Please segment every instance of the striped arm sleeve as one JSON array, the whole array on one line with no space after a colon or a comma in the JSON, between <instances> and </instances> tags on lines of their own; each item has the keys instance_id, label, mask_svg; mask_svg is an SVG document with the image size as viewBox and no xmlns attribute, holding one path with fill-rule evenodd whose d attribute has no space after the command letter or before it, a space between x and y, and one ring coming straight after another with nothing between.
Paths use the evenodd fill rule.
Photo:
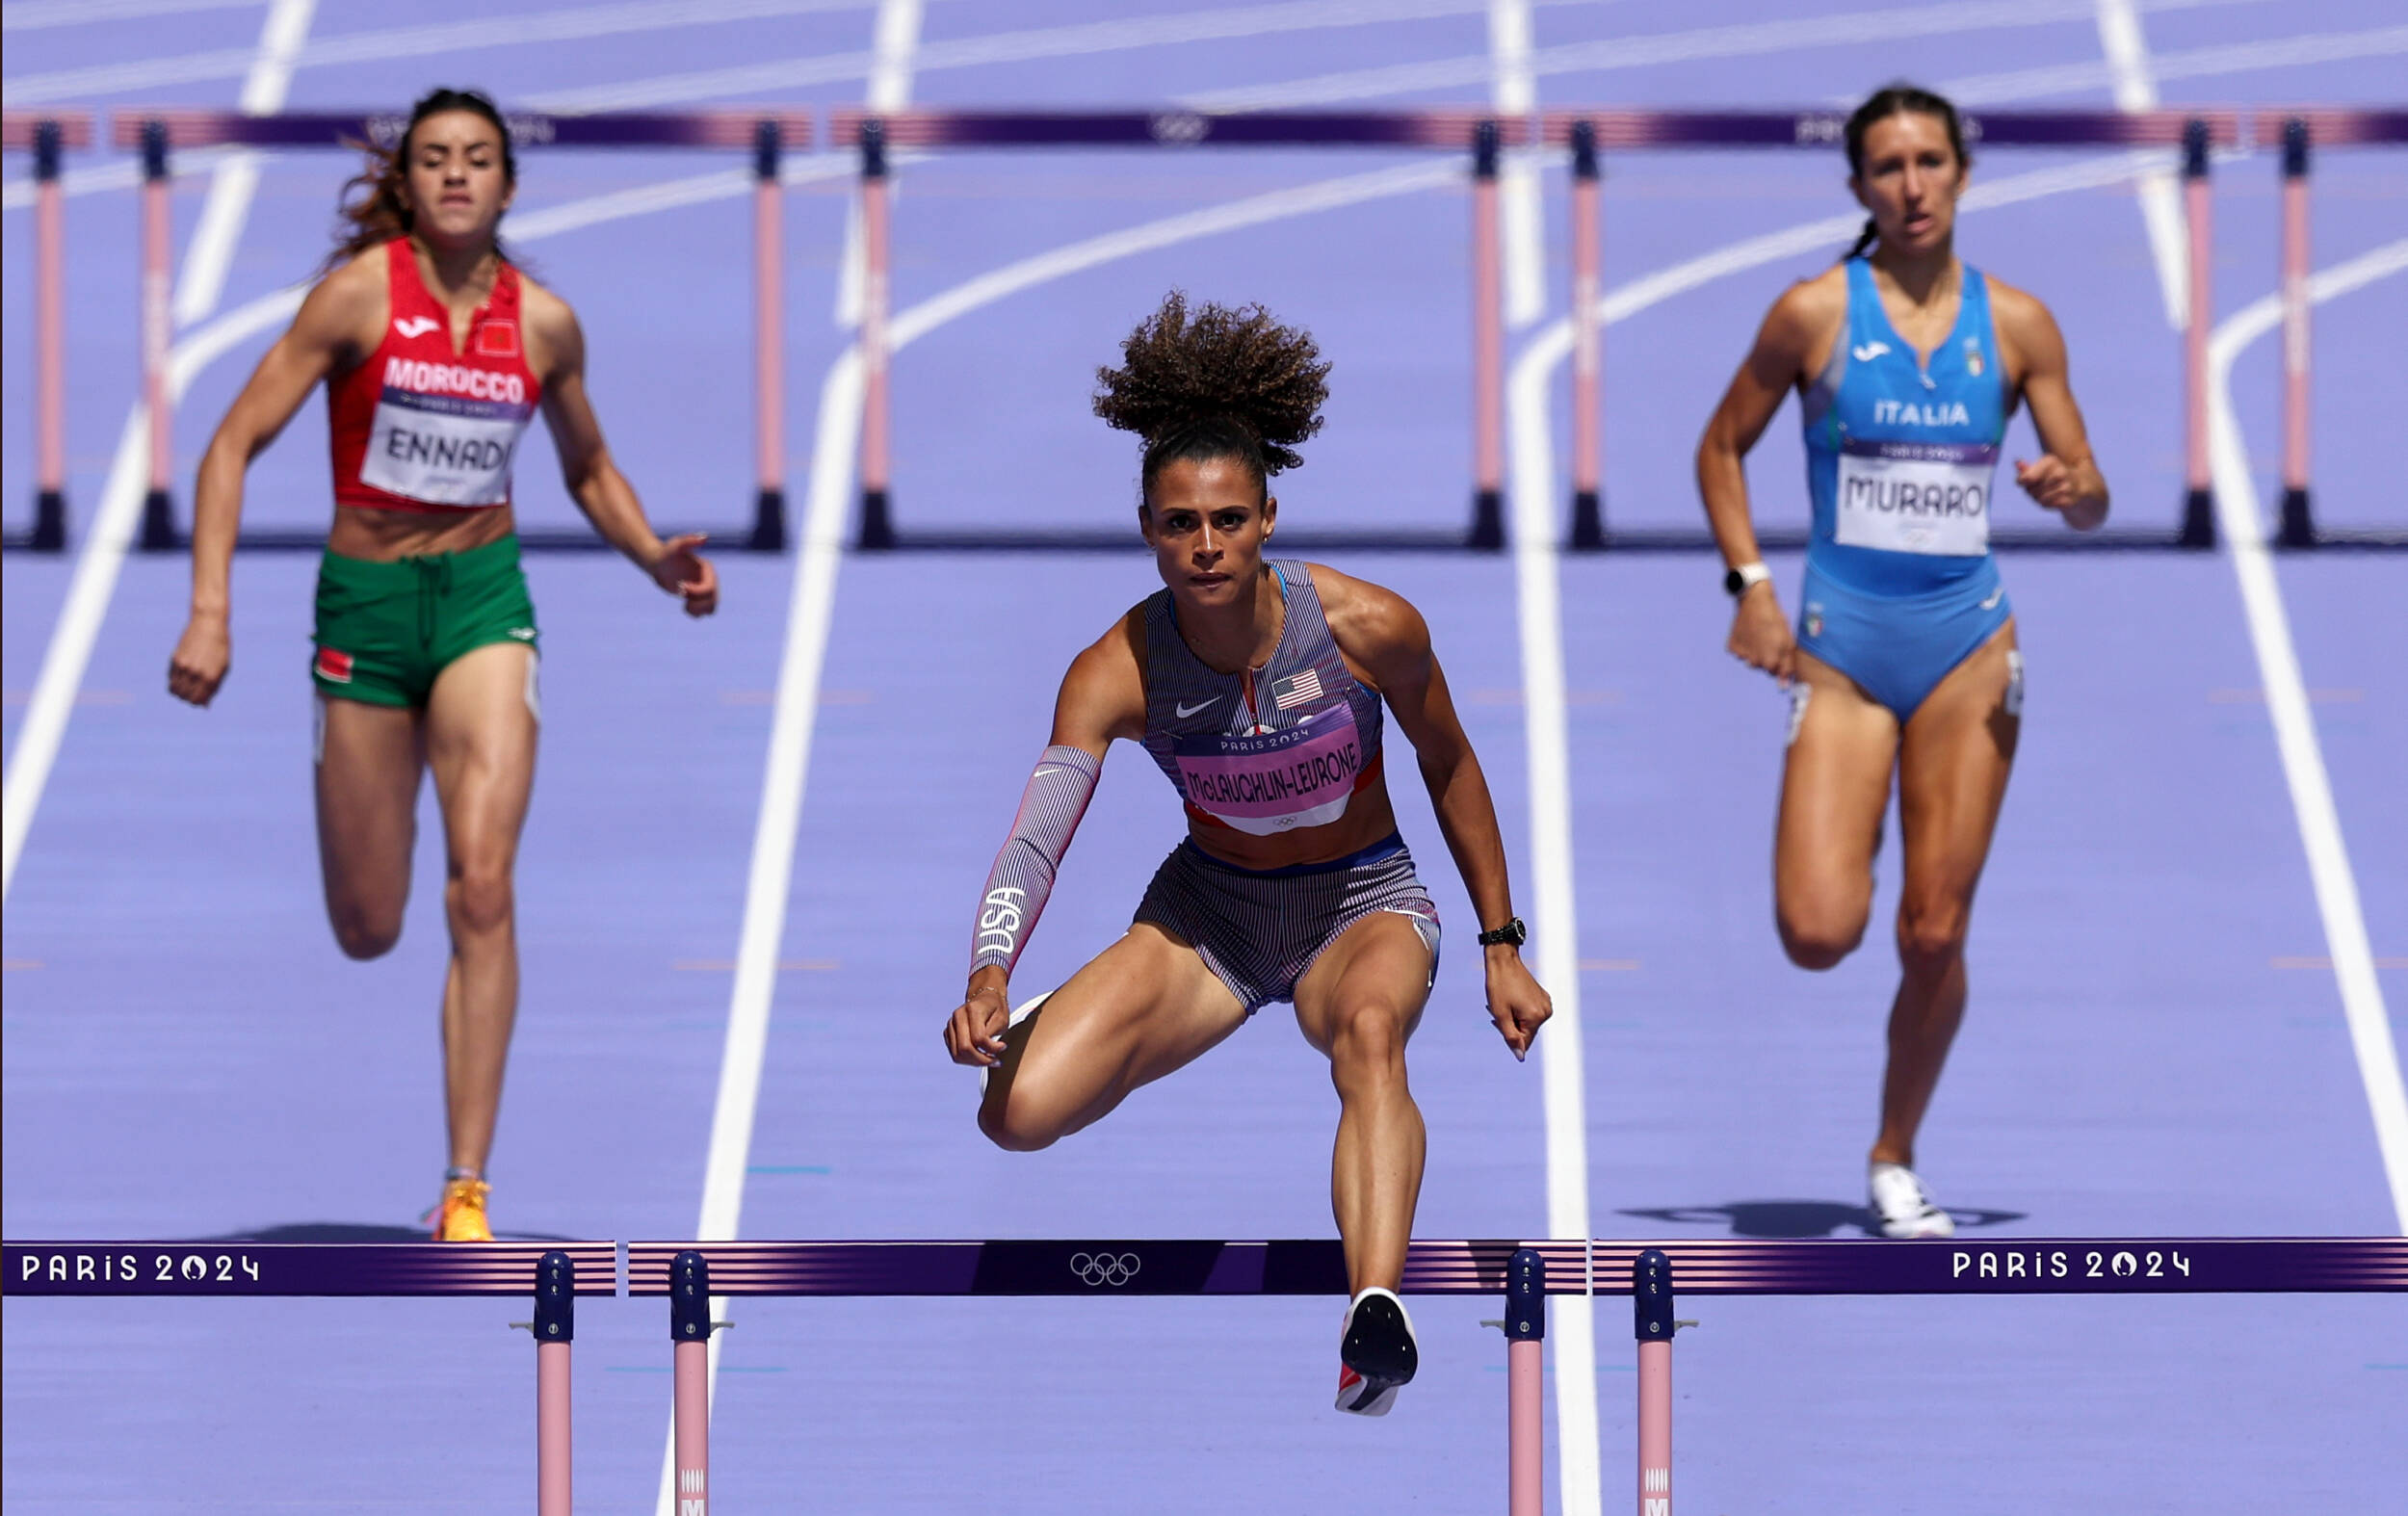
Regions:
<instances>
[{"instance_id":1,"label":"striped arm sleeve","mask_svg":"<svg viewBox=\"0 0 2408 1516\"><path fill-rule=\"evenodd\" d=\"M972 973L992 963L1010 973L1047 901L1059 866L1099 781L1102 760L1075 746L1051 745L1043 752L1027 785L1013 826L988 876L974 928Z\"/></svg>"}]
</instances>

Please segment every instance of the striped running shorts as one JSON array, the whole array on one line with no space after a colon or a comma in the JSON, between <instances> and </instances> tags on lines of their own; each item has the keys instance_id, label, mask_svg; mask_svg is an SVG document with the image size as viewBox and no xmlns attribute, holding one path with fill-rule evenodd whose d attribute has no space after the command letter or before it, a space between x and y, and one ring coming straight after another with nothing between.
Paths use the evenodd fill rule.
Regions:
<instances>
[{"instance_id":1,"label":"striped running shorts","mask_svg":"<svg viewBox=\"0 0 2408 1516\"><path fill-rule=\"evenodd\" d=\"M1440 925L1433 902L1416 875L1411 855L1400 836L1394 835L1337 860L1267 871L1245 870L1214 858L1187 839L1171 851L1155 875L1133 919L1161 926L1194 946L1207 967L1238 996L1249 1016L1267 1003L1293 1000L1296 983L1333 941L1352 925L1375 913L1394 912L1409 918L1430 951L1433 980L1440 947Z\"/></svg>"}]
</instances>

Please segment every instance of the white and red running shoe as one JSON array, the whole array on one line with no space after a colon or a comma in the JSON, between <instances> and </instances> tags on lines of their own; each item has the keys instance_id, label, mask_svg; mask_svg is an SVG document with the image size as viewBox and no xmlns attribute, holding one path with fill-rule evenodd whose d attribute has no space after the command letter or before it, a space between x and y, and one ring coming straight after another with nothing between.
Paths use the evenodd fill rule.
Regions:
<instances>
[{"instance_id":1,"label":"white and red running shoe","mask_svg":"<svg viewBox=\"0 0 2408 1516\"><path fill-rule=\"evenodd\" d=\"M1418 1348L1409 1318L1396 1293L1380 1287L1368 1287L1351 1300L1342 1331L1342 1369L1335 1404L1340 1411L1368 1416L1384 1416L1393 1405L1398 1388L1413 1379L1418 1368Z\"/></svg>"},{"instance_id":2,"label":"white and red running shoe","mask_svg":"<svg viewBox=\"0 0 2408 1516\"><path fill-rule=\"evenodd\" d=\"M1873 1217L1883 1237L1896 1240L1949 1238L1954 1231L1952 1217L1931 1201L1917 1174L1902 1164L1875 1162L1869 1167L1869 1199Z\"/></svg>"}]
</instances>

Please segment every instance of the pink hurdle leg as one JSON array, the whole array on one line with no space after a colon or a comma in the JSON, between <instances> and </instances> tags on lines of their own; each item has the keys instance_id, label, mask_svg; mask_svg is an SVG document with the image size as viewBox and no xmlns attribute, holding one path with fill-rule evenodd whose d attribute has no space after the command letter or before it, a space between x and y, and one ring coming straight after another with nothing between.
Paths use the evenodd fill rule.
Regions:
<instances>
[{"instance_id":1,"label":"pink hurdle leg","mask_svg":"<svg viewBox=\"0 0 2408 1516\"><path fill-rule=\"evenodd\" d=\"M1505 1328L1508 1341L1508 1516L1544 1516L1543 1353L1545 1293L1545 1260L1535 1249L1518 1249L1509 1261Z\"/></svg>"},{"instance_id":2,"label":"pink hurdle leg","mask_svg":"<svg viewBox=\"0 0 2408 1516\"><path fill-rule=\"evenodd\" d=\"M862 510L858 545L867 549L894 546L889 491L889 437L890 414L888 313L891 297L890 207L888 174L882 121L874 118L862 123L860 141L862 160L863 301L859 342L863 376L863 403L859 461Z\"/></svg>"},{"instance_id":3,"label":"pink hurdle leg","mask_svg":"<svg viewBox=\"0 0 2408 1516\"><path fill-rule=\"evenodd\" d=\"M1573 127L1573 181L1571 206L1573 240L1572 315L1574 388L1573 410L1573 520L1569 544L1576 550L1597 549L1606 545L1602 510L1602 409L1601 395L1602 331L1594 314L1601 289L1601 242L1600 175L1593 121L1580 120Z\"/></svg>"},{"instance_id":4,"label":"pink hurdle leg","mask_svg":"<svg viewBox=\"0 0 2408 1516\"><path fill-rule=\"evenodd\" d=\"M569 1516L572 1511L571 1362L575 1279L573 1259L565 1252L556 1251L545 1254L537 1264L534 1321L530 1324L537 1344L537 1496L539 1516Z\"/></svg>"},{"instance_id":5,"label":"pink hurdle leg","mask_svg":"<svg viewBox=\"0 0 2408 1516\"><path fill-rule=\"evenodd\" d=\"M671 1331L673 1343L673 1435L677 1516L708 1516L709 1464L709 1341L712 1329L707 1264L701 1253L691 1251L679 1253L671 1264Z\"/></svg>"},{"instance_id":6,"label":"pink hurdle leg","mask_svg":"<svg viewBox=\"0 0 2408 1516\"><path fill-rule=\"evenodd\" d=\"M168 138L165 123L154 119L144 123L143 147L144 180L142 197L141 344L148 422L148 486L144 502L141 544L147 551L170 550L176 546L170 505L172 405L170 373L172 335L171 298L172 270L170 191L168 164Z\"/></svg>"},{"instance_id":7,"label":"pink hurdle leg","mask_svg":"<svg viewBox=\"0 0 2408 1516\"><path fill-rule=\"evenodd\" d=\"M785 543L783 341L782 135L779 121L768 118L755 124L754 271L756 455L756 494L754 526L749 545L755 551L780 551Z\"/></svg>"},{"instance_id":8,"label":"pink hurdle leg","mask_svg":"<svg viewBox=\"0 0 2408 1516\"><path fill-rule=\"evenodd\" d=\"M2287 547L2314 546L2315 535L2310 500L2310 375L2311 353L2309 174L2310 133L2307 121L2294 117L2285 122L2282 206L2282 288L2284 306L2283 493L2279 540Z\"/></svg>"},{"instance_id":9,"label":"pink hurdle leg","mask_svg":"<svg viewBox=\"0 0 2408 1516\"><path fill-rule=\"evenodd\" d=\"M1494 121L1482 121L1477 129L1473 201L1475 494L1475 516L1469 546L1491 550L1504 546L1503 502L1504 440L1502 275L1499 242L1499 131Z\"/></svg>"},{"instance_id":10,"label":"pink hurdle leg","mask_svg":"<svg viewBox=\"0 0 2408 1516\"><path fill-rule=\"evenodd\" d=\"M1661 1249L1641 1251L1632 1268L1636 1336L1637 1340L1637 1511L1640 1516L1672 1516L1672 1337L1676 1332L1670 1262Z\"/></svg>"},{"instance_id":11,"label":"pink hurdle leg","mask_svg":"<svg viewBox=\"0 0 2408 1516\"><path fill-rule=\"evenodd\" d=\"M2209 172L2209 134L2206 122L2195 118L2186 124L2184 186L2188 237L2189 305L2185 338L2186 496L2182 542L2184 546L2210 547L2216 541L2209 426L2209 353L2212 319L2212 207Z\"/></svg>"},{"instance_id":12,"label":"pink hurdle leg","mask_svg":"<svg viewBox=\"0 0 2408 1516\"><path fill-rule=\"evenodd\" d=\"M43 120L37 128L36 342L37 357L37 487L36 525L32 545L39 551L61 551L65 541L65 460L64 222L63 194L60 180L63 133L57 120Z\"/></svg>"}]
</instances>

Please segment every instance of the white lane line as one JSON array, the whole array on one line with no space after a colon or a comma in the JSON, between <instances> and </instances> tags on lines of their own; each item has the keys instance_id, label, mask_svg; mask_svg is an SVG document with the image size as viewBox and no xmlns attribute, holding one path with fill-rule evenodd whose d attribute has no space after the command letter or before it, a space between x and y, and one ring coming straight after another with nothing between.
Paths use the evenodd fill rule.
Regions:
<instances>
[{"instance_id":1,"label":"white lane line","mask_svg":"<svg viewBox=\"0 0 2408 1516\"><path fill-rule=\"evenodd\" d=\"M2353 32L2292 36L2154 55L2151 72L2158 79L2209 77L2408 53L2408 25ZM1941 91L1961 106L1975 106L2006 99L2026 99L2109 88L2117 82L2115 66L2102 61L2087 62L1968 76L1945 82Z\"/></svg>"},{"instance_id":2,"label":"white lane line","mask_svg":"<svg viewBox=\"0 0 2408 1516\"><path fill-rule=\"evenodd\" d=\"M492 48L547 43L826 12L866 11L872 0L638 0L634 3L575 7L528 14L483 16L472 27L454 21L353 33L321 39L302 47L296 62L305 67L379 63L407 58L468 54ZM5 83L9 105L117 95L170 85L240 77L248 71L248 51L229 48L24 75Z\"/></svg>"},{"instance_id":3,"label":"white lane line","mask_svg":"<svg viewBox=\"0 0 2408 1516\"><path fill-rule=\"evenodd\" d=\"M1504 274L1504 315L1509 329L1519 329L1541 318L1545 309L1543 222L1539 194L1539 157L1545 149L1533 147L1508 150L1502 168L1500 190ZM1501 118L1525 118L1536 109L1535 83L1529 66L1533 41L1533 21L1530 0L1490 0L1489 22L1493 69L1491 101Z\"/></svg>"},{"instance_id":4,"label":"white lane line","mask_svg":"<svg viewBox=\"0 0 2408 1516\"><path fill-rule=\"evenodd\" d=\"M18 32L211 11L258 9L267 0L22 0L0 7L0 30Z\"/></svg>"},{"instance_id":5,"label":"white lane line","mask_svg":"<svg viewBox=\"0 0 2408 1516\"><path fill-rule=\"evenodd\" d=\"M2233 357L2279 318L2279 297L2266 297L2210 334L2210 443L2212 483L2220 532L2234 567L2298 826L2391 1194L2395 1224L2408 1236L2408 1105L2351 869L2290 628L2288 614L2264 539L2264 525L2226 384ZM2110 65L2118 71L2117 104L2126 111L2156 102L2150 59L2135 21L2127 21L2130 0L2099 0L2101 28ZM2399 271L2407 243L2395 243L2317 276L2311 300L2328 299ZM2158 260L2170 309L2176 304L2170 271L2187 267L2160 250Z\"/></svg>"},{"instance_id":6,"label":"white lane line","mask_svg":"<svg viewBox=\"0 0 2408 1516\"><path fill-rule=\"evenodd\" d=\"M1014 31L923 43L914 58L914 71L991 65L1132 50L1483 13L1490 0L1293 0L1289 3L1227 8ZM535 97L539 108L557 110L630 109L672 101L715 97L868 78L877 65L875 50L830 55L811 55L556 92Z\"/></svg>"},{"instance_id":7,"label":"white lane line","mask_svg":"<svg viewBox=\"0 0 2408 1516\"><path fill-rule=\"evenodd\" d=\"M2143 176L2137 192L2147 236L2158 274L2169 328L2180 331L2186 323L2189 303L2186 220L2174 173L2168 170ZM2147 46L2134 0L2096 0L2097 28L2113 80L2113 100L2119 111L2135 112L2156 109L2159 98L2149 65Z\"/></svg>"},{"instance_id":8,"label":"white lane line","mask_svg":"<svg viewBox=\"0 0 2408 1516\"><path fill-rule=\"evenodd\" d=\"M2211 444L2218 524L2233 562L2286 778L2388 1185L2396 1229L2408 1236L2408 1096L2346 848L2274 566L2245 446L2231 408L2229 372L2240 353L2282 322L2282 300L2269 294L2220 325L2211 340ZM2319 304L2408 270L2408 239L2401 239L2314 275L2307 295Z\"/></svg>"},{"instance_id":9,"label":"white lane line","mask_svg":"<svg viewBox=\"0 0 2408 1516\"><path fill-rule=\"evenodd\" d=\"M59 752L79 690L131 540L148 475L147 408L139 402L131 408L95 512L8 762L0 807L0 902L10 893L35 813ZM290 47L307 24L315 0L275 0L242 95L275 110L290 82ZM241 231L252 196L244 189L226 213L203 222L188 246L184 266L223 262ZM171 353L170 385L180 396L179 366Z\"/></svg>"},{"instance_id":10,"label":"white lane line","mask_svg":"<svg viewBox=\"0 0 2408 1516\"><path fill-rule=\"evenodd\" d=\"M1668 34L1644 34L1534 50L1530 66L1534 76L1612 71L1714 59L1790 52L1831 46L1858 47L1910 38L2083 21L2091 17L2090 0L1961 0L1950 3L1726 25ZM1488 82L1492 65L1488 53L1461 57L1342 71L1266 85L1217 91L1189 96L1182 102L1200 110L1258 110L1325 104L1382 95L1475 87ZM2262 3L2265 0L2146 0L2142 8L2153 12Z\"/></svg>"},{"instance_id":11,"label":"white lane line","mask_svg":"<svg viewBox=\"0 0 2408 1516\"><path fill-rule=\"evenodd\" d=\"M868 109L885 114L903 110L910 100L914 58L923 17L921 5L914 0L883 7L878 15L865 101ZM843 248L836 293L835 322L839 330L851 330L862 319L866 260L860 196L848 196ZM900 197L899 155L889 153L887 193L890 206ZM831 148L840 151L858 144L830 144Z\"/></svg>"},{"instance_id":12,"label":"white lane line","mask_svg":"<svg viewBox=\"0 0 2408 1516\"><path fill-rule=\"evenodd\" d=\"M259 180L264 154L243 150L227 156L218 166L184 259L171 306L172 320L181 327L205 318L217 308ZM317 0L275 0L265 20L254 65L247 74L237 108L253 116L280 111L289 91L296 53L305 41Z\"/></svg>"}]
</instances>

